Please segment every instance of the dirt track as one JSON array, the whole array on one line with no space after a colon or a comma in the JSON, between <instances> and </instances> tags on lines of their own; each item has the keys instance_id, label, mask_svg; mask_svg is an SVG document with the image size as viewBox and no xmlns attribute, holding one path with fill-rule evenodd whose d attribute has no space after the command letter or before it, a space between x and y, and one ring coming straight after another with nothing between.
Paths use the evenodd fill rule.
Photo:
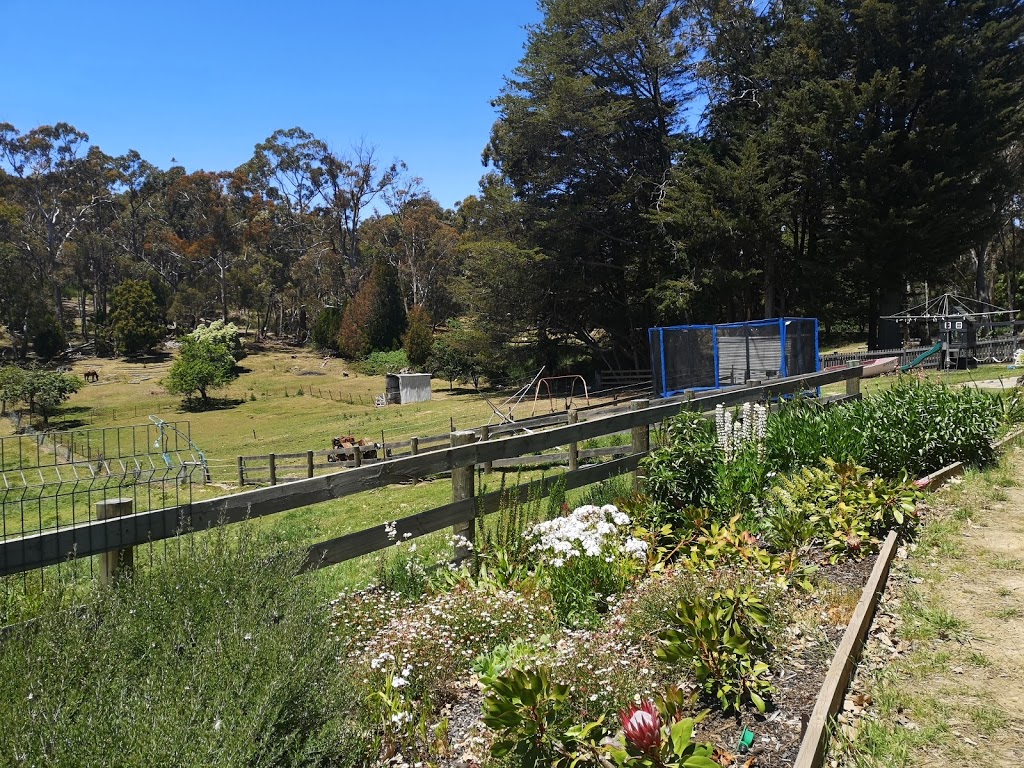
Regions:
<instances>
[{"instance_id":1,"label":"dirt track","mask_svg":"<svg viewBox=\"0 0 1024 768\"><path fill-rule=\"evenodd\" d=\"M937 508L916 545L903 549L904 557L897 561L844 716L846 736L854 738L861 761L832 759L832 765L955 766L966 764L1013 767L1024 763L1024 449L1017 448L1009 458L1006 471L966 480L963 488L951 488L936 495Z\"/></svg>"}]
</instances>

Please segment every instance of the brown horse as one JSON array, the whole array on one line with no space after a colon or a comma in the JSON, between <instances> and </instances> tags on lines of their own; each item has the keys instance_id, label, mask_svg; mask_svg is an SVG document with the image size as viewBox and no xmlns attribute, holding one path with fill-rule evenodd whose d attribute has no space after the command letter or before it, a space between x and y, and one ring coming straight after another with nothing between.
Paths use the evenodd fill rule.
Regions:
<instances>
[{"instance_id":1,"label":"brown horse","mask_svg":"<svg viewBox=\"0 0 1024 768\"><path fill-rule=\"evenodd\" d=\"M98 382L99 378L99 374L96 370L92 369L84 372L83 377L86 382Z\"/></svg>"}]
</instances>

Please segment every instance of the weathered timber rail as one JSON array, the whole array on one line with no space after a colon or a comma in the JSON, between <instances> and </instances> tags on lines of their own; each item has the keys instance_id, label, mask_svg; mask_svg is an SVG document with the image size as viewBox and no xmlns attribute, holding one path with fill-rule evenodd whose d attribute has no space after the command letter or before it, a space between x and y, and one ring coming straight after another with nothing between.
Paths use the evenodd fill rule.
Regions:
<instances>
[{"instance_id":1,"label":"weathered timber rail","mask_svg":"<svg viewBox=\"0 0 1024 768\"><path fill-rule=\"evenodd\" d=\"M605 413L597 409L587 412L587 420L561 425L567 414L531 420L531 430L546 420L558 426L524 435L501 437L510 431L523 429L523 423L494 427L488 440L462 445L381 461L339 472L201 501L8 538L0 543L0 576L57 565L73 557L83 557L141 545L222 524L238 522L342 498L350 495L465 467L490 464L625 431L633 431L632 452L627 456L560 474L569 490L635 470L645 452L649 427L686 410L708 411L716 407L774 398L846 380L848 394L858 392L862 367L854 367L774 380L766 383L732 388L699 395L654 401L634 401L633 410ZM467 498L397 521L400 530L414 538L498 509L497 493L477 499ZM381 525L311 546L309 567L336 563L393 545ZM518 486L518 493L527 494L526 486Z\"/></svg>"}]
</instances>

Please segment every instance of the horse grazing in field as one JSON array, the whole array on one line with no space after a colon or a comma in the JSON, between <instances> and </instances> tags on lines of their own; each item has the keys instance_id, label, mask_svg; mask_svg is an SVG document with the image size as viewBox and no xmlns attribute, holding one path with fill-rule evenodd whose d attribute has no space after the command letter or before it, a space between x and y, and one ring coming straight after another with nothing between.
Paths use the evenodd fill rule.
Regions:
<instances>
[{"instance_id":1,"label":"horse grazing in field","mask_svg":"<svg viewBox=\"0 0 1024 768\"><path fill-rule=\"evenodd\" d=\"M86 382L98 382L99 378L99 373L95 370L91 369L84 372L83 377Z\"/></svg>"}]
</instances>

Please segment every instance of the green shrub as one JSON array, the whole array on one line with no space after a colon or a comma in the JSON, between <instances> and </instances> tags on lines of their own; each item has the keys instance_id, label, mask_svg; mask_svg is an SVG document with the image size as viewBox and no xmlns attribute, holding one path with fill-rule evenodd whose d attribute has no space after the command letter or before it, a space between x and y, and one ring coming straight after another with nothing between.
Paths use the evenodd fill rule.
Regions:
<instances>
[{"instance_id":1,"label":"green shrub","mask_svg":"<svg viewBox=\"0 0 1024 768\"><path fill-rule=\"evenodd\" d=\"M182 394L190 404L194 393L199 394L203 404L209 402L209 390L224 387L239 376L230 347L210 340L198 339L190 335L183 338L178 356L172 365L166 378L162 382L167 391L173 394Z\"/></svg>"},{"instance_id":2,"label":"green shrub","mask_svg":"<svg viewBox=\"0 0 1024 768\"><path fill-rule=\"evenodd\" d=\"M597 722L579 727L567 702L569 687L552 680L548 669L540 668L528 670L511 669L498 677L485 680L489 690L483 702L483 723L498 733L498 738L491 746L491 754L499 759L514 755L515 763L526 768L568 768L579 763L576 757L589 738L596 740L602 733Z\"/></svg>"},{"instance_id":3,"label":"green shrub","mask_svg":"<svg viewBox=\"0 0 1024 768\"><path fill-rule=\"evenodd\" d=\"M364 359L353 365L362 374L382 376L387 373L393 373L409 367L409 362L403 349L391 351L374 351Z\"/></svg>"},{"instance_id":4,"label":"green shrub","mask_svg":"<svg viewBox=\"0 0 1024 768\"><path fill-rule=\"evenodd\" d=\"M914 476L923 475L956 461L963 461L981 467L993 459L991 444L1003 419L1004 408L998 397L971 387L951 387L905 378L889 389L858 402L824 409L811 401L795 401L783 408L769 420L766 448L766 463L772 469L783 472L817 464L825 457L852 461L870 468L884 477L898 478L904 470Z\"/></svg>"},{"instance_id":5,"label":"green shrub","mask_svg":"<svg viewBox=\"0 0 1024 768\"><path fill-rule=\"evenodd\" d=\"M813 399L797 398L783 404L780 409L769 417L764 445L764 462L767 469L778 472L788 472L806 466L817 466L824 456L860 460L864 452L864 433L858 426L863 419L859 402L825 407Z\"/></svg>"},{"instance_id":6,"label":"green shrub","mask_svg":"<svg viewBox=\"0 0 1024 768\"><path fill-rule=\"evenodd\" d=\"M957 461L983 467L994 459L992 443L1001 422L1002 408L997 396L971 387L948 387L907 378L886 391L867 399L854 411L857 420L849 426L864 433L864 451L857 461L888 478L897 478L904 470L913 476L923 475ZM842 456L830 451L829 456Z\"/></svg>"},{"instance_id":7,"label":"green shrub","mask_svg":"<svg viewBox=\"0 0 1024 768\"><path fill-rule=\"evenodd\" d=\"M662 439L663 447L657 449L640 462L640 471L646 492L655 504L653 509L654 519L644 521L652 527L659 527L665 522L678 525L686 522L684 511L689 507L709 507L713 500L716 476L723 455L717 445L714 424L696 413L683 412L669 421Z\"/></svg>"},{"instance_id":8,"label":"green shrub","mask_svg":"<svg viewBox=\"0 0 1024 768\"><path fill-rule=\"evenodd\" d=\"M170 547L167 560L112 589L100 589L72 611L60 607L59 598L32 623L11 630L0 644L0 747L3 763L52 766L163 765L170 761L179 766L329 766L361 764L364 735L351 725L346 714L353 697L342 666L337 663L329 613L296 575L302 557L263 547L245 533L235 538L216 530L197 540L183 542L180 556Z\"/></svg>"},{"instance_id":9,"label":"green shrub","mask_svg":"<svg viewBox=\"0 0 1024 768\"><path fill-rule=\"evenodd\" d=\"M895 481L870 476L866 468L852 463L840 463L826 458L824 468L808 467L787 476L779 476L765 499L764 534L771 546L780 549L790 549L815 541L822 543L833 560L864 556L875 550L880 541L890 530L911 527L917 520L916 502L919 494L905 478Z\"/></svg>"},{"instance_id":10,"label":"green shrub","mask_svg":"<svg viewBox=\"0 0 1024 768\"><path fill-rule=\"evenodd\" d=\"M162 339L166 331L162 310L150 283L144 280L125 280L116 286L110 293L110 302L112 307L109 318L109 324L119 352L123 354L132 354L146 351Z\"/></svg>"},{"instance_id":11,"label":"green shrub","mask_svg":"<svg viewBox=\"0 0 1024 768\"><path fill-rule=\"evenodd\" d=\"M239 330L234 323L227 323L222 320L216 320L207 325L198 325L188 336L197 342L215 344L220 345L228 349L232 357L236 362L244 359L247 355Z\"/></svg>"},{"instance_id":12,"label":"green shrub","mask_svg":"<svg viewBox=\"0 0 1024 768\"><path fill-rule=\"evenodd\" d=\"M340 351L338 336L342 319L342 310L337 307L326 307L318 313L315 320L310 333L310 342L316 350L336 352Z\"/></svg>"},{"instance_id":13,"label":"green shrub","mask_svg":"<svg viewBox=\"0 0 1024 768\"><path fill-rule=\"evenodd\" d=\"M765 699L772 691L766 660L771 649L768 632L770 616L766 606L754 592L746 588L729 588L709 596L699 596L691 602L682 601L677 605L672 628L658 635L663 647L657 653L658 658L670 663L681 662L692 671L705 692L717 700L723 711L739 710L748 700L762 713L765 709Z\"/></svg>"},{"instance_id":14,"label":"green shrub","mask_svg":"<svg viewBox=\"0 0 1024 768\"><path fill-rule=\"evenodd\" d=\"M42 320L33 337L32 342L33 349L38 356L45 360L49 360L64 351L67 346L67 339L63 328L52 315L48 315Z\"/></svg>"}]
</instances>

